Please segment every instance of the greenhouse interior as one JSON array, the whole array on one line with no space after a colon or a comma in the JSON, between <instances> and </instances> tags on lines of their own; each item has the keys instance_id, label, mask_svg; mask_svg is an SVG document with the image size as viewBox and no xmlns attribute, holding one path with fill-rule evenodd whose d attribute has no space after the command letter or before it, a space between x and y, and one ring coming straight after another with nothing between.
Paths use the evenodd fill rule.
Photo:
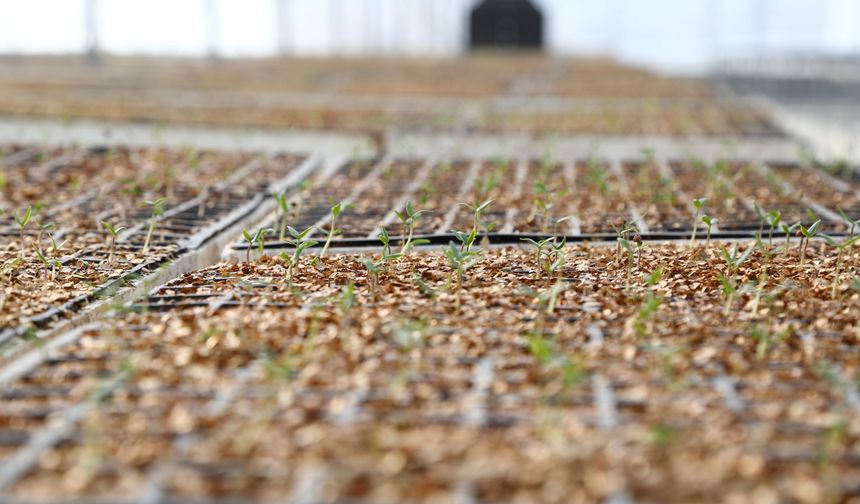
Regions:
<instances>
[{"instance_id":1,"label":"greenhouse interior","mask_svg":"<svg viewBox=\"0 0 860 504\"><path fill-rule=\"evenodd\" d=\"M237 504L860 503L860 2L846 0L0 0L0 502L12 504Z\"/></svg>"}]
</instances>

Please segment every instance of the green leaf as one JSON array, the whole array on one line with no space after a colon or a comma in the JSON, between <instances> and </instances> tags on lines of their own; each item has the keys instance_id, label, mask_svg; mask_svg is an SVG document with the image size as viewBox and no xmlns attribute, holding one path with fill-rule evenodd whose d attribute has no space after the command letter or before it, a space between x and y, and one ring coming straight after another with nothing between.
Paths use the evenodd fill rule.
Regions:
<instances>
[{"instance_id":1,"label":"green leaf","mask_svg":"<svg viewBox=\"0 0 860 504\"><path fill-rule=\"evenodd\" d=\"M830 245L835 247L839 247L840 245L835 238L827 234L822 233L821 235L820 235L822 239Z\"/></svg>"},{"instance_id":2,"label":"green leaf","mask_svg":"<svg viewBox=\"0 0 860 504\"><path fill-rule=\"evenodd\" d=\"M809 236L814 236L818 234L818 230L821 226L821 219L816 220L818 221L813 222L811 226L809 226Z\"/></svg>"},{"instance_id":3,"label":"green leaf","mask_svg":"<svg viewBox=\"0 0 860 504\"><path fill-rule=\"evenodd\" d=\"M495 200L491 199L488 200L484 202L475 209L475 213L481 213L488 208L490 204Z\"/></svg>"},{"instance_id":4,"label":"green leaf","mask_svg":"<svg viewBox=\"0 0 860 504\"><path fill-rule=\"evenodd\" d=\"M19 215L16 211L14 218L19 227L24 228L29 222L32 216L33 211L32 206L29 206L23 216Z\"/></svg>"}]
</instances>

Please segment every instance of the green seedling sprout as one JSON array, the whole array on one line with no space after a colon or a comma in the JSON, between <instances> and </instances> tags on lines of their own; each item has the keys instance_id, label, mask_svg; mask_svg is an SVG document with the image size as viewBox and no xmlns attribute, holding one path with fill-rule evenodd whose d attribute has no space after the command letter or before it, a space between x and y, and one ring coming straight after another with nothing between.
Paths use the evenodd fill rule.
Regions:
<instances>
[{"instance_id":1,"label":"green seedling sprout","mask_svg":"<svg viewBox=\"0 0 860 504\"><path fill-rule=\"evenodd\" d=\"M521 238L521 242L522 241L534 247L536 254L536 259L535 261L536 269L535 269L537 278L541 278L543 255L543 249L553 241L554 241L554 238L547 238L543 240L537 241L533 239L529 238Z\"/></svg>"},{"instance_id":2,"label":"green seedling sprout","mask_svg":"<svg viewBox=\"0 0 860 504\"><path fill-rule=\"evenodd\" d=\"M855 231L858 225L860 225L860 220L855 220L849 217L843 209L839 207L839 211L844 220L851 223L850 229L850 233L849 237L852 238L855 236ZM850 255L852 264L857 262L854 259L854 255L853 253Z\"/></svg>"},{"instance_id":3,"label":"green seedling sprout","mask_svg":"<svg viewBox=\"0 0 860 504\"><path fill-rule=\"evenodd\" d=\"M477 236L480 232L481 225L480 218L482 213L486 211L494 200L489 199L479 204L472 205L461 203L462 206L471 210L473 219L472 229L470 233L471 239L467 241L460 240L466 251L471 249Z\"/></svg>"},{"instance_id":4,"label":"green seedling sprout","mask_svg":"<svg viewBox=\"0 0 860 504\"><path fill-rule=\"evenodd\" d=\"M731 251L724 247L722 250L724 259L727 267L727 275L720 274L719 276L723 292L727 298L724 312L727 316L730 311L734 296L738 293L737 280L737 275L740 268L750 257L754 251L754 247L750 246L744 252L740 252L737 244L734 244Z\"/></svg>"},{"instance_id":5,"label":"green seedling sprout","mask_svg":"<svg viewBox=\"0 0 860 504\"><path fill-rule=\"evenodd\" d=\"M125 227L121 226L115 227L107 221L101 221L102 226L108 231L110 240L109 243L109 250L108 265L112 265L115 252L116 239L119 233L126 229Z\"/></svg>"},{"instance_id":6,"label":"green seedling sprout","mask_svg":"<svg viewBox=\"0 0 860 504\"><path fill-rule=\"evenodd\" d=\"M595 188L601 193L607 193L609 190L609 186L608 182L609 176L603 164L595 157L591 157L588 162L589 170L586 179L587 184Z\"/></svg>"},{"instance_id":7,"label":"green seedling sprout","mask_svg":"<svg viewBox=\"0 0 860 504\"><path fill-rule=\"evenodd\" d=\"M449 264L456 274L457 285L461 287L466 271L481 261L481 249L468 249L464 250L452 242L448 246L444 251Z\"/></svg>"},{"instance_id":8,"label":"green seedling sprout","mask_svg":"<svg viewBox=\"0 0 860 504\"><path fill-rule=\"evenodd\" d=\"M148 253L152 236L158 220L164 213L165 198L160 198L152 201L146 201L146 204L151 207L151 213L150 222L144 245L143 250L144 255Z\"/></svg>"},{"instance_id":9,"label":"green seedling sprout","mask_svg":"<svg viewBox=\"0 0 860 504\"><path fill-rule=\"evenodd\" d=\"M800 222L789 225L783 221L780 225L780 230L784 233L786 237L785 250L788 250L790 242L791 237L795 234L800 226Z\"/></svg>"},{"instance_id":10,"label":"green seedling sprout","mask_svg":"<svg viewBox=\"0 0 860 504\"><path fill-rule=\"evenodd\" d=\"M422 295L431 299L435 299L437 295L436 290L431 287L418 272L413 272L413 281L417 286L419 291Z\"/></svg>"},{"instance_id":11,"label":"green seedling sprout","mask_svg":"<svg viewBox=\"0 0 860 504\"><path fill-rule=\"evenodd\" d=\"M799 232L801 236L801 240L800 247L801 249L800 266L802 270L804 264L807 248L808 248L810 239L816 237L819 231L821 223L820 218L807 228L801 224L799 227Z\"/></svg>"},{"instance_id":12,"label":"green seedling sprout","mask_svg":"<svg viewBox=\"0 0 860 504\"><path fill-rule=\"evenodd\" d=\"M243 239L247 242L245 262L250 261L250 252L252 247L256 245L258 249L258 253L262 255L264 248L266 235L273 231L271 228L261 228L263 227L257 229L253 235L245 229L242 230Z\"/></svg>"},{"instance_id":13,"label":"green seedling sprout","mask_svg":"<svg viewBox=\"0 0 860 504\"><path fill-rule=\"evenodd\" d=\"M37 245L34 244L33 247L36 257L39 262L43 264L43 271L46 279L48 275L48 270L50 263L48 259Z\"/></svg>"},{"instance_id":14,"label":"green seedling sprout","mask_svg":"<svg viewBox=\"0 0 860 504\"><path fill-rule=\"evenodd\" d=\"M474 230L468 232L462 232L454 230L452 232L456 238L460 243L460 247L461 251L467 251L471 249L477 236Z\"/></svg>"},{"instance_id":15,"label":"green seedling sprout","mask_svg":"<svg viewBox=\"0 0 860 504\"><path fill-rule=\"evenodd\" d=\"M536 277L540 278L543 272L547 273L551 276L563 266L565 259L563 252L566 242L566 236L559 240L553 237L538 241L530 238L521 238L522 241L534 247L536 251Z\"/></svg>"},{"instance_id":16,"label":"green seedling sprout","mask_svg":"<svg viewBox=\"0 0 860 504\"><path fill-rule=\"evenodd\" d=\"M20 255L23 256L25 249L25 229L31 219L33 211L32 206L28 206L27 211L20 215L17 211L14 214L14 219L19 228L20 238Z\"/></svg>"},{"instance_id":17,"label":"green seedling sprout","mask_svg":"<svg viewBox=\"0 0 860 504\"><path fill-rule=\"evenodd\" d=\"M43 242L43 237L44 233L49 231L55 228L55 225L52 223L48 223L42 224L40 223L38 227L38 233L36 243L41 249Z\"/></svg>"},{"instance_id":18,"label":"green seedling sprout","mask_svg":"<svg viewBox=\"0 0 860 504\"><path fill-rule=\"evenodd\" d=\"M357 300L355 290L355 284L351 282L342 287L341 294L338 305L343 316L343 325L346 327L351 325L351 313L357 304Z\"/></svg>"},{"instance_id":19,"label":"green seedling sprout","mask_svg":"<svg viewBox=\"0 0 860 504\"><path fill-rule=\"evenodd\" d=\"M286 238L286 231L289 215L289 203L285 193L280 194L276 193L272 195L276 203L276 224L279 229L279 241L283 242Z\"/></svg>"},{"instance_id":20,"label":"green seedling sprout","mask_svg":"<svg viewBox=\"0 0 860 504\"><path fill-rule=\"evenodd\" d=\"M382 256L385 257L390 255L390 237L389 233L386 228L382 225L380 234L377 236L382 244Z\"/></svg>"},{"instance_id":21,"label":"green seedling sprout","mask_svg":"<svg viewBox=\"0 0 860 504\"><path fill-rule=\"evenodd\" d=\"M756 235L755 240L756 249L762 254L761 266L760 281L762 285L767 281L768 275L768 268L773 258L773 254L770 246L766 246L760 237Z\"/></svg>"},{"instance_id":22,"label":"green seedling sprout","mask_svg":"<svg viewBox=\"0 0 860 504\"><path fill-rule=\"evenodd\" d=\"M384 255L378 260L376 261L366 257L359 258L359 263L364 266L368 273L369 280L371 291L375 301L378 291L379 279L379 275L383 272L385 264L390 261L400 258L403 254L397 253L398 254Z\"/></svg>"},{"instance_id":23,"label":"green seedling sprout","mask_svg":"<svg viewBox=\"0 0 860 504\"><path fill-rule=\"evenodd\" d=\"M403 211L394 210L394 212L403 225L404 233L407 237L402 245L400 253L404 255L411 251L414 244L425 244L430 242L427 240L420 240L420 243L413 242L415 222L423 214L428 212L425 210L416 211L412 206L411 201L407 201Z\"/></svg>"},{"instance_id":24,"label":"green seedling sprout","mask_svg":"<svg viewBox=\"0 0 860 504\"><path fill-rule=\"evenodd\" d=\"M690 244L691 247L694 246L697 234L698 224L701 214L706 198L698 198L693 200L692 204L693 204L695 211L694 224L691 237Z\"/></svg>"},{"instance_id":25,"label":"green seedling sprout","mask_svg":"<svg viewBox=\"0 0 860 504\"><path fill-rule=\"evenodd\" d=\"M758 233L760 237L763 234L765 223L767 219L767 212L755 202L753 202L753 209L758 218L760 223L760 227Z\"/></svg>"},{"instance_id":26,"label":"green seedling sprout","mask_svg":"<svg viewBox=\"0 0 860 504\"><path fill-rule=\"evenodd\" d=\"M8 278L11 273L15 271L15 269L19 267L25 262L21 257L13 259L9 259L0 264L0 279L4 280ZM4 292L1 288L0 292Z\"/></svg>"},{"instance_id":27,"label":"green seedling sprout","mask_svg":"<svg viewBox=\"0 0 860 504\"><path fill-rule=\"evenodd\" d=\"M517 289L517 294L529 297L538 303L537 315L534 327L530 332L534 335L538 335L542 337L544 333L545 317L553 315L558 302L558 298L568 287L567 283L559 279L553 286L541 292L527 286L522 286Z\"/></svg>"},{"instance_id":28,"label":"green seedling sprout","mask_svg":"<svg viewBox=\"0 0 860 504\"><path fill-rule=\"evenodd\" d=\"M612 227L616 234L616 261L621 261L622 250L621 239L628 239L629 234L636 231L636 227L627 221L619 219L620 224L617 225L613 224Z\"/></svg>"},{"instance_id":29,"label":"green seedling sprout","mask_svg":"<svg viewBox=\"0 0 860 504\"><path fill-rule=\"evenodd\" d=\"M662 304L663 298L654 293L654 288L660 281L665 269L661 266L649 274L642 276L648 288L645 297L633 322L633 327L638 337L643 338L647 336L648 326L654 315Z\"/></svg>"},{"instance_id":30,"label":"green seedling sprout","mask_svg":"<svg viewBox=\"0 0 860 504\"><path fill-rule=\"evenodd\" d=\"M773 242L773 236L775 229L779 228L782 220L782 215L781 211L777 210L773 210L766 213L766 219L769 226L769 232L768 241L771 246Z\"/></svg>"},{"instance_id":31,"label":"green seedling sprout","mask_svg":"<svg viewBox=\"0 0 860 504\"><path fill-rule=\"evenodd\" d=\"M281 253L280 258L288 263L288 281L291 286L292 284L294 270L300 263L301 257L305 250L319 244L317 241L306 239L315 228L312 226L300 232L288 225L288 232L291 237L285 241L294 247L293 254Z\"/></svg>"},{"instance_id":32,"label":"green seedling sprout","mask_svg":"<svg viewBox=\"0 0 860 504\"><path fill-rule=\"evenodd\" d=\"M622 238L618 238L620 246L628 253L628 260L626 268L626 289L629 290L631 286L632 269L633 267L635 254L636 252L636 247L632 241Z\"/></svg>"},{"instance_id":33,"label":"green seedling sprout","mask_svg":"<svg viewBox=\"0 0 860 504\"><path fill-rule=\"evenodd\" d=\"M855 236L839 241L833 237L822 233L821 235L824 240L830 245L837 248L837 259L836 270L833 278L831 290L831 299L836 299L843 263L843 257L845 249L854 245L860 238L860 236Z\"/></svg>"},{"instance_id":34,"label":"green seedling sprout","mask_svg":"<svg viewBox=\"0 0 860 504\"><path fill-rule=\"evenodd\" d=\"M706 239L706 247L710 247L711 236L713 227L717 224L718 219L709 216L706 214L701 216L701 222L706 225L707 232Z\"/></svg>"},{"instance_id":35,"label":"green seedling sprout","mask_svg":"<svg viewBox=\"0 0 860 504\"><path fill-rule=\"evenodd\" d=\"M319 257L321 258L325 257L334 237L338 232L336 228L336 221L338 217L346 208L341 201L332 206L330 210L331 218L331 223L327 238Z\"/></svg>"},{"instance_id":36,"label":"green seedling sprout","mask_svg":"<svg viewBox=\"0 0 860 504\"><path fill-rule=\"evenodd\" d=\"M763 361L774 347L788 337L791 330L787 329L778 334L772 334L769 328L757 323L751 330L751 337L756 343L756 356L759 361Z\"/></svg>"},{"instance_id":37,"label":"green seedling sprout","mask_svg":"<svg viewBox=\"0 0 860 504\"><path fill-rule=\"evenodd\" d=\"M528 336L528 344L530 352L539 365L543 366L551 363L555 355L555 346L552 340L545 337L544 334L537 332L530 332Z\"/></svg>"},{"instance_id":38,"label":"green seedling sprout","mask_svg":"<svg viewBox=\"0 0 860 504\"><path fill-rule=\"evenodd\" d=\"M860 225L860 220L855 220L848 216L846 212L840 207L838 210L843 219L847 222L851 224L849 233L851 238L853 238L855 234L855 231L858 225Z\"/></svg>"},{"instance_id":39,"label":"green seedling sprout","mask_svg":"<svg viewBox=\"0 0 860 504\"><path fill-rule=\"evenodd\" d=\"M566 261L566 257L564 253L564 248L566 245L567 236L550 244L550 249L547 254L543 266L544 271L550 276L554 276L556 272L560 272Z\"/></svg>"}]
</instances>

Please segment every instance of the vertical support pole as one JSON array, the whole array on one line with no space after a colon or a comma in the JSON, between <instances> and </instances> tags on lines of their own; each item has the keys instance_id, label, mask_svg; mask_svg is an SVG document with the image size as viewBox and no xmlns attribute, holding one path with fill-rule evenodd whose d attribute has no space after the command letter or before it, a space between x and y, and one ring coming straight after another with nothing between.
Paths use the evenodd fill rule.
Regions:
<instances>
[{"instance_id":1,"label":"vertical support pole","mask_svg":"<svg viewBox=\"0 0 860 504\"><path fill-rule=\"evenodd\" d=\"M213 59L217 59L220 57L218 44L219 22L218 10L216 0L203 0L202 6L204 15L206 52L208 58Z\"/></svg>"},{"instance_id":2,"label":"vertical support pole","mask_svg":"<svg viewBox=\"0 0 860 504\"><path fill-rule=\"evenodd\" d=\"M98 0L85 0L84 5L85 41L85 56L86 62L90 65L98 65L100 58L99 42L98 33Z\"/></svg>"},{"instance_id":3,"label":"vertical support pole","mask_svg":"<svg viewBox=\"0 0 860 504\"><path fill-rule=\"evenodd\" d=\"M290 52L291 42L291 24L292 20L290 0L276 0L277 38L277 50L279 55L285 55Z\"/></svg>"}]
</instances>

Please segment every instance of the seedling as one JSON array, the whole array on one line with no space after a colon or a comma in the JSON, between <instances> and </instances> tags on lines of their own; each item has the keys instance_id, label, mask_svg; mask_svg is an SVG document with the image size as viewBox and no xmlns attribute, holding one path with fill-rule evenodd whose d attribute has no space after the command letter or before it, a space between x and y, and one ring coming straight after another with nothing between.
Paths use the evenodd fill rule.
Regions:
<instances>
[{"instance_id":1,"label":"seedling","mask_svg":"<svg viewBox=\"0 0 860 504\"><path fill-rule=\"evenodd\" d=\"M359 259L360 264L364 266L368 273L369 281L371 290L375 299L378 291L379 275L384 269L385 264L390 261L400 258L403 254L397 253L398 254L384 255L378 260L374 261L366 256Z\"/></svg>"},{"instance_id":2,"label":"seedling","mask_svg":"<svg viewBox=\"0 0 860 504\"><path fill-rule=\"evenodd\" d=\"M597 158L591 158L588 162L589 171L586 178L587 184L596 189L601 193L607 193L609 189L608 179L609 177L603 164Z\"/></svg>"},{"instance_id":3,"label":"seedling","mask_svg":"<svg viewBox=\"0 0 860 504\"><path fill-rule=\"evenodd\" d=\"M47 257L43 253L41 249L36 245L34 243L33 247L36 257L39 262L43 264L43 271L46 278L47 278L48 270L50 263Z\"/></svg>"},{"instance_id":4,"label":"seedling","mask_svg":"<svg viewBox=\"0 0 860 504\"><path fill-rule=\"evenodd\" d=\"M14 215L14 219L19 228L20 238L20 255L23 257L25 249L25 229L29 222L32 216L33 211L32 206L28 206L27 210L23 214L20 214L16 211Z\"/></svg>"},{"instance_id":5,"label":"seedling","mask_svg":"<svg viewBox=\"0 0 860 504\"><path fill-rule=\"evenodd\" d=\"M651 273L643 277L648 287L645 297L633 322L634 329L638 337L642 338L646 336L648 332L648 327L650 322L663 302L662 298L654 293L653 289L663 276L664 268L661 266Z\"/></svg>"},{"instance_id":6,"label":"seedling","mask_svg":"<svg viewBox=\"0 0 860 504\"><path fill-rule=\"evenodd\" d=\"M694 199L692 203L695 210L694 222L690 244L691 247L694 246L696 238L697 232L698 224L701 214L706 198L698 198Z\"/></svg>"},{"instance_id":7,"label":"seedling","mask_svg":"<svg viewBox=\"0 0 860 504\"><path fill-rule=\"evenodd\" d=\"M312 179L305 179L299 184L298 189L298 196L296 200L295 209L295 213L294 217L297 219L301 218L301 215L303 211L303 203L305 199L305 193L308 192L312 185Z\"/></svg>"},{"instance_id":8,"label":"seedling","mask_svg":"<svg viewBox=\"0 0 860 504\"><path fill-rule=\"evenodd\" d=\"M555 355L555 350L553 340L546 338L541 332L531 332L528 336L528 344L530 352L540 366L548 365L553 359Z\"/></svg>"},{"instance_id":9,"label":"seedling","mask_svg":"<svg viewBox=\"0 0 860 504\"><path fill-rule=\"evenodd\" d=\"M38 227L39 228L37 237L36 242L41 249L42 245L43 237L44 233L51 230L55 228L55 225L51 223L47 223L43 224L40 223Z\"/></svg>"},{"instance_id":10,"label":"seedling","mask_svg":"<svg viewBox=\"0 0 860 504\"><path fill-rule=\"evenodd\" d=\"M612 227L616 234L616 261L621 260L622 249L621 240L625 240L628 239L630 233L636 232L637 228L627 221L619 219L619 224L617 225L613 224Z\"/></svg>"},{"instance_id":11,"label":"seedling","mask_svg":"<svg viewBox=\"0 0 860 504\"><path fill-rule=\"evenodd\" d=\"M460 251L469 251L473 245L476 239L477 235L473 230L467 233L454 230L452 232L457 239L460 243Z\"/></svg>"},{"instance_id":12,"label":"seedling","mask_svg":"<svg viewBox=\"0 0 860 504\"><path fill-rule=\"evenodd\" d=\"M436 290L431 287L424 279L419 273L413 272L413 281L422 295L427 297L431 299L435 299L437 295Z\"/></svg>"},{"instance_id":13,"label":"seedling","mask_svg":"<svg viewBox=\"0 0 860 504\"><path fill-rule=\"evenodd\" d=\"M767 212L755 202L753 202L753 209L758 218L760 223L760 227L758 233L760 237L763 233L765 223L767 219Z\"/></svg>"},{"instance_id":14,"label":"seedling","mask_svg":"<svg viewBox=\"0 0 860 504\"><path fill-rule=\"evenodd\" d=\"M537 241L533 239L529 238L521 238L521 242L522 241L527 243L535 248L536 256L535 266L536 276L540 279L542 268L542 262L543 250L550 242L554 241L554 238L548 238L543 240Z\"/></svg>"},{"instance_id":15,"label":"seedling","mask_svg":"<svg viewBox=\"0 0 860 504\"><path fill-rule=\"evenodd\" d=\"M821 223L820 218L807 228L802 225L799 225L799 233L801 236L800 250L801 248L800 267L802 270L805 258L810 239L817 236Z\"/></svg>"},{"instance_id":16,"label":"seedling","mask_svg":"<svg viewBox=\"0 0 860 504\"><path fill-rule=\"evenodd\" d=\"M860 225L860 220L855 220L851 218L840 208L839 211L842 216L844 220L851 223L850 230L850 238L854 237L857 226ZM854 255L852 252L851 256L852 262L857 262L854 259Z\"/></svg>"},{"instance_id":17,"label":"seedling","mask_svg":"<svg viewBox=\"0 0 860 504\"><path fill-rule=\"evenodd\" d=\"M460 204L472 211L473 220L473 224L471 232L471 238L468 242L461 240L464 247L468 251L474 243L475 239L479 233L481 228L481 223L480 218L482 213L486 211L494 200L488 199L482 203L473 205L462 203Z\"/></svg>"},{"instance_id":18,"label":"seedling","mask_svg":"<svg viewBox=\"0 0 860 504\"><path fill-rule=\"evenodd\" d=\"M553 286L542 292L537 291L527 286L523 286L517 289L517 293L531 298L537 302L539 307L533 332L535 334L542 335L546 316L552 316L558 301L558 296L564 292L568 287L567 283L559 279Z\"/></svg>"},{"instance_id":19,"label":"seedling","mask_svg":"<svg viewBox=\"0 0 860 504\"><path fill-rule=\"evenodd\" d=\"M785 234L786 238L785 248L787 251L790 243L790 238L796 233L800 225L800 221L790 225L784 222L783 221L780 225L781 231Z\"/></svg>"},{"instance_id":20,"label":"seedling","mask_svg":"<svg viewBox=\"0 0 860 504\"><path fill-rule=\"evenodd\" d=\"M635 245L630 240L619 238L618 241L621 246L628 254L628 260L626 270L626 289L630 290L631 283L632 271L636 249Z\"/></svg>"},{"instance_id":21,"label":"seedling","mask_svg":"<svg viewBox=\"0 0 860 504\"><path fill-rule=\"evenodd\" d=\"M845 221L851 224L850 229L850 237L854 238L855 231L858 225L860 225L860 220L855 220L848 216L842 208L838 208L839 212Z\"/></svg>"},{"instance_id":22,"label":"seedling","mask_svg":"<svg viewBox=\"0 0 860 504\"><path fill-rule=\"evenodd\" d=\"M333 205L330 210L331 220L330 228L324 245L319 257L322 258L326 255L334 236L339 232L336 228L336 220L345 208L347 207L340 202Z\"/></svg>"},{"instance_id":23,"label":"seedling","mask_svg":"<svg viewBox=\"0 0 860 504\"><path fill-rule=\"evenodd\" d=\"M822 238L830 245L836 247L838 252L837 259L836 270L833 278L831 290L831 299L836 299L837 292L843 263L843 257L845 249L854 245L860 238L860 236L847 238L841 241L838 241L833 237L822 233Z\"/></svg>"},{"instance_id":24,"label":"seedling","mask_svg":"<svg viewBox=\"0 0 860 504\"><path fill-rule=\"evenodd\" d=\"M291 238L285 241L294 247L293 255L281 253L280 258L288 263L288 282L292 286L293 273L295 268L299 265L301 257L304 251L309 248L318 245L317 241L306 239L315 228L312 226L300 232L290 226L287 228Z\"/></svg>"},{"instance_id":25,"label":"seedling","mask_svg":"<svg viewBox=\"0 0 860 504\"><path fill-rule=\"evenodd\" d=\"M416 211L412 206L411 201L407 201L403 212L396 210L394 212L403 225L404 233L407 237L402 246L400 253L404 255L411 251L413 245L427 244L430 241L425 239L413 241L415 222L423 214L428 212L424 210Z\"/></svg>"},{"instance_id":26,"label":"seedling","mask_svg":"<svg viewBox=\"0 0 860 504\"><path fill-rule=\"evenodd\" d=\"M538 279L542 276L542 272L546 272L551 276L563 266L565 261L563 250L566 244L566 236L558 241L554 236L546 239L538 241L528 238L522 238L521 241L525 242L532 246L536 249L536 275Z\"/></svg>"},{"instance_id":27,"label":"seedling","mask_svg":"<svg viewBox=\"0 0 860 504\"><path fill-rule=\"evenodd\" d=\"M456 274L456 277L458 286L462 285L463 280L466 272L480 261L482 251L478 249L473 250L469 249L464 250L451 242L445 252L449 264Z\"/></svg>"},{"instance_id":28,"label":"seedling","mask_svg":"<svg viewBox=\"0 0 860 504\"><path fill-rule=\"evenodd\" d=\"M738 294L737 275L739 269L750 257L755 248L750 246L744 252L740 252L736 243L730 252L724 247L722 251L727 267L727 275L719 274L719 278L722 285L722 290L727 299L724 312L727 316L730 311L734 298Z\"/></svg>"},{"instance_id":29,"label":"seedling","mask_svg":"<svg viewBox=\"0 0 860 504\"><path fill-rule=\"evenodd\" d=\"M117 235L121 232L127 228L121 226L115 227L107 221L101 221L102 226L108 231L110 240L109 243L109 250L108 265L112 265L115 252L115 247Z\"/></svg>"},{"instance_id":30,"label":"seedling","mask_svg":"<svg viewBox=\"0 0 860 504\"><path fill-rule=\"evenodd\" d=\"M22 265L24 261L21 257L13 259L9 259L0 264L0 279L7 279L10 274L15 271L15 269ZM1 288L0 292L3 292Z\"/></svg>"},{"instance_id":31,"label":"seedling","mask_svg":"<svg viewBox=\"0 0 860 504\"><path fill-rule=\"evenodd\" d=\"M253 235L249 233L245 228L242 232L243 238L247 242L246 253L246 262L250 261L250 252L252 247L256 245L258 248L258 252L262 255L265 242L265 236L273 230L269 228L261 228L263 227L257 229Z\"/></svg>"},{"instance_id":32,"label":"seedling","mask_svg":"<svg viewBox=\"0 0 860 504\"><path fill-rule=\"evenodd\" d=\"M751 329L751 336L754 341L756 341L756 358L761 361L765 359L774 346L778 344L789 336L790 329L787 329L777 334L772 334L769 328L758 324Z\"/></svg>"},{"instance_id":33,"label":"seedling","mask_svg":"<svg viewBox=\"0 0 860 504\"><path fill-rule=\"evenodd\" d=\"M382 225L380 234L377 236L382 244L382 256L384 257L390 255L390 236L386 228Z\"/></svg>"},{"instance_id":34,"label":"seedling","mask_svg":"<svg viewBox=\"0 0 860 504\"><path fill-rule=\"evenodd\" d=\"M772 246L774 230L779 227L782 219L781 211L777 210L768 211L765 217L769 226L769 234L768 241Z\"/></svg>"},{"instance_id":35,"label":"seedling","mask_svg":"<svg viewBox=\"0 0 860 504\"><path fill-rule=\"evenodd\" d=\"M273 197L276 203L276 223L279 229L279 241L283 242L286 238L286 229L289 216L289 203L287 199L286 194L282 193L281 194L275 193Z\"/></svg>"},{"instance_id":36,"label":"seedling","mask_svg":"<svg viewBox=\"0 0 860 504\"><path fill-rule=\"evenodd\" d=\"M712 229L717 224L718 219L711 217L707 215L702 215L701 220L706 226L707 230L706 247L709 248L711 239Z\"/></svg>"},{"instance_id":37,"label":"seedling","mask_svg":"<svg viewBox=\"0 0 860 504\"><path fill-rule=\"evenodd\" d=\"M144 245L143 250L144 255L148 253L152 236L158 220L164 213L165 198L160 198L152 201L146 201L146 204L151 207L151 213L150 222Z\"/></svg>"}]
</instances>

